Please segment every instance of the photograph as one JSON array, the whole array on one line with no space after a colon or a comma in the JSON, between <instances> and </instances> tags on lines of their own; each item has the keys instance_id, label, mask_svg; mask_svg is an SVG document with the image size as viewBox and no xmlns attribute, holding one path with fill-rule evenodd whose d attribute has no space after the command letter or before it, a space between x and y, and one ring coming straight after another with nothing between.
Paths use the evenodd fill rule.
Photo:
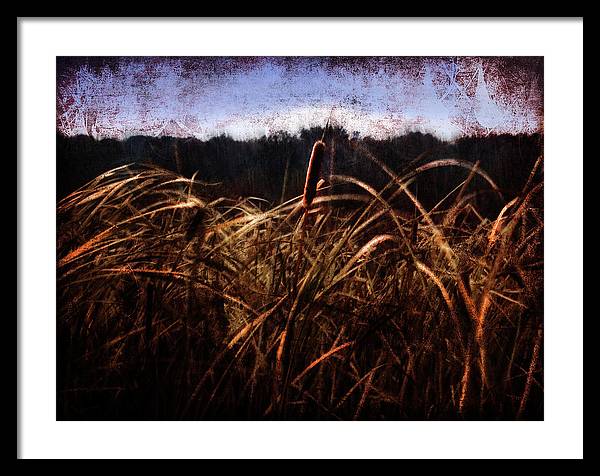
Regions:
<instances>
[{"instance_id":1,"label":"photograph","mask_svg":"<svg viewBox=\"0 0 600 476\"><path fill-rule=\"evenodd\" d=\"M544 57L532 56L58 56L56 60L56 417L62 420L544 420Z\"/></svg>"},{"instance_id":2,"label":"photograph","mask_svg":"<svg viewBox=\"0 0 600 476\"><path fill-rule=\"evenodd\" d=\"M17 459L200 460L584 460L583 356L584 347L583 268L583 17L328 17L311 17L17 17Z\"/></svg>"}]
</instances>

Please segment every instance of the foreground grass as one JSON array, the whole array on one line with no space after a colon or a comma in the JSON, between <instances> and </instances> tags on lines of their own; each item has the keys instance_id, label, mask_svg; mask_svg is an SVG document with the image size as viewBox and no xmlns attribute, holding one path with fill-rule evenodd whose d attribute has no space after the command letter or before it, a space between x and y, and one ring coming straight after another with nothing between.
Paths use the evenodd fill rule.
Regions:
<instances>
[{"instance_id":1,"label":"foreground grass","mask_svg":"<svg viewBox=\"0 0 600 476\"><path fill-rule=\"evenodd\" d=\"M300 197L271 209L258 199L233 201L218 197L218 187L149 166L126 166L107 172L61 201L58 207L58 417L62 419L535 419L543 418L542 339L543 305L543 236L541 159L520 195L509 199L496 217L484 218L475 207L470 187L476 176L483 176L488 189L505 201L489 176L471 164L450 160L423 164L401 177L384 167L391 182L380 191L351 177L333 176L320 189L306 214ZM439 167L464 167L467 177L435 208L426 211L409 188L419 173ZM401 199L412 206L409 213L396 207Z\"/></svg>"}]
</instances>

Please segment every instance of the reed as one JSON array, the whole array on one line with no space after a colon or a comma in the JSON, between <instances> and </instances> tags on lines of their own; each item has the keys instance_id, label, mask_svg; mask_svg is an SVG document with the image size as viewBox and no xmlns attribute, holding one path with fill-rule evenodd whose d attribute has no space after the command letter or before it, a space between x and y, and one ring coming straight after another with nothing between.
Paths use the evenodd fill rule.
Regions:
<instances>
[{"instance_id":1,"label":"reed","mask_svg":"<svg viewBox=\"0 0 600 476\"><path fill-rule=\"evenodd\" d=\"M57 251L58 419L389 419L507 419L543 417L542 340L543 321L543 225L541 217L543 180L534 172L519 197L507 197L495 218L488 219L479 214L470 189L483 186L497 196L493 181L480 166L452 160L423 163L400 174L388 167L382 171L390 180L381 189L350 176L333 175L319 185L326 144L321 139L313 144L303 194L274 206L255 199L233 200L218 196L209 184L152 166L133 165L106 172L60 202L57 211L59 247ZM409 188L421 172L446 167L466 168L465 177L442 202L428 209ZM397 209L400 196L411 209ZM364 160L377 164L378 157L363 155ZM354 144L358 154L367 144Z\"/></svg>"}]
</instances>

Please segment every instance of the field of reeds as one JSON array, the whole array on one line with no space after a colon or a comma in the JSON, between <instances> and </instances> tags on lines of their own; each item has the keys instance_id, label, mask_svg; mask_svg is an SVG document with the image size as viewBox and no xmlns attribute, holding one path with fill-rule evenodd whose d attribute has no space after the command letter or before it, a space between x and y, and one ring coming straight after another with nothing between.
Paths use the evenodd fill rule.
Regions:
<instances>
[{"instance_id":1,"label":"field of reeds","mask_svg":"<svg viewBox=\"0 0 600 476\"><path fill-rule=\"evenodd\" d=\"M303 194L274 206L257 196L234 200L219 193L221 186L201 181L201 174L188 178L157 166L133 164L108 171L62 199L57 208L57 410L59 419L216 419L352 420L543 419L543 159L538 159L519 193L507 196L479 164L453 158L415 161L409 169L397 173L360 143L352 145L364 161L387 178L383 188L349 175L325 174L317 161L330 151L328 145L315 147ZM421 203L415 185L421 176L450 167L464 170L463 178L434 206ZM493 215L478 208L482 195L499 204Z\"/></svg>"}]
</instances>

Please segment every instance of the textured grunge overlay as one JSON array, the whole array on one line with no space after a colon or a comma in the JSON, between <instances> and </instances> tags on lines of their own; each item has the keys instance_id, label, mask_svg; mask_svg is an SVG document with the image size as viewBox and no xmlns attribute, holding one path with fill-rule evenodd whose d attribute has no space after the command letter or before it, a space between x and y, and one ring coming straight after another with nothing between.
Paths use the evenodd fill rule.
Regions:
<instances>
[{"instance_id":1,"label":"textured grunge overlay","mask_svg":"<svg viewBox=\"0 0 600 476\"><path fill-rule=\"evenodd\" d=\"M413 131L433 134L441 139L450 140L466 136L484 136L493 133L529 134L543 131L543 57L118 57L58 57L57 62L57 129L65 136L88 135L98 139L107 138L123 139L135 135L207 138L225 134L237 139L250 139L282 131L295 134L304 126L322 126L327 119L353 133L380 139Z\"/></svg>"}]
</instances>

